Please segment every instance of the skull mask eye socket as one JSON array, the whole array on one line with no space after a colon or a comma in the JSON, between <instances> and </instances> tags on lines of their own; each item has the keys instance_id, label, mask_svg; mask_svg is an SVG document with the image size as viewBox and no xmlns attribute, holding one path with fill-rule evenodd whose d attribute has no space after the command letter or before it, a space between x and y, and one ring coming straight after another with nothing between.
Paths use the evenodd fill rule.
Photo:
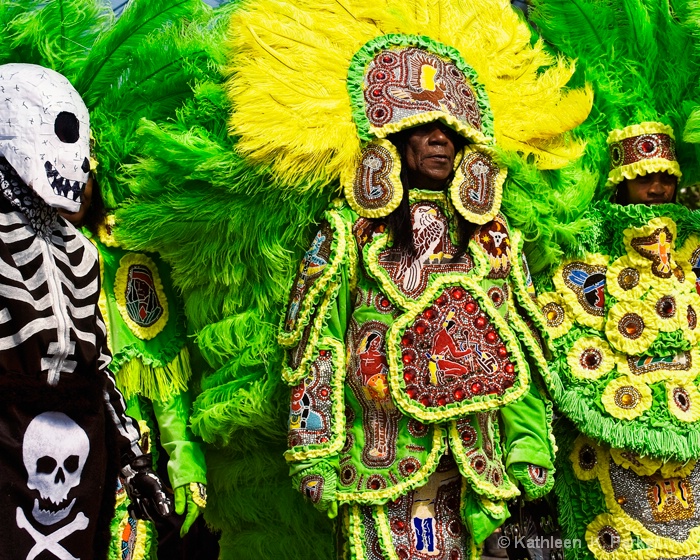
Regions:
<instances>
[{"instance_id":1,"label":"skull mask eye socket","mask_svg":"<svg viewBox=\"0 0 700 560\"><path fill-rule=\"evenodd\" d=\"M78 455L70 455L66 460L63 465L65 469L68 473L72 473L76 472L80 464L80 459Z\"/></svg>"},{"instance_id":2,"label":"skull mask eye socket","mask_svg":"<svg viewBox=\"0 0 700 560\"><path fill-rule=\"evenodd\" d=\"M80 136L79 131L79 122L75 114L63 111L58 114L55 121L54 128L55 133L61 142L71 144L77 142Z\"/></svg>"},{"instance_id":3,"label":"skull mask eye socket","mask_svg":"<svg viewBox=\"0 0 700 560\"><path fill-rule=\"evenodd\" d=\"M36 465L36 469L37 473L47 474L53 472L57 465L56 459L48 456L43 456L37 460Z\"/></svg>"}]
</instances>

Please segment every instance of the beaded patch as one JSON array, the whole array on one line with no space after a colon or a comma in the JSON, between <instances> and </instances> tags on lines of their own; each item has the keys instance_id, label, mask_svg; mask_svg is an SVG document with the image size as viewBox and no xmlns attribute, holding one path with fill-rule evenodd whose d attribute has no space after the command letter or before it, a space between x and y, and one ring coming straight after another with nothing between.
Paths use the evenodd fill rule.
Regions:
<instances>
[{"instance_id":1,"label":"beaded patch","mask_svg":"<svg viewBox=\"0 0 700 560\"><path fill-rule=\"evenodd\" d=\"M652 261L651 272L656 276L662 278L670 278L673 274L671 258L674 239L673 233L666 226L655 230L651 235L644 237L636 237L631 239L630 244L636 251L640 255L646 259Z\"/></svg>"},{"instance_id":2,"label":"beaded patch","mask_svg":"<svg viewBox=\"0 0 700 560\"><path fill-rule=\"evenodd\" d=\"M676 161L675 142L669 135L660 133L653 133L623 139L617 142L613 142L609 146L610 159L612 169L632 164L643 160L655 158L660 158L672 161Z\"/></svg>"},{"instance_id":3,"label":"beaded patch","mask_svg":"<svg viewBox=\"0 0 700 560\"><path fill-rule=\"evenodd\" d=\"M700 295L700 247L697 247L692 253L689 261L693 271L696 277L695 284L696 290Z\"/></svg>"},{"instance_id":4,"label":"beaded patch","mask_svg":"<svg viewBox=\"0 0 700 560\"><path fill-rule=\"evenodd\" d=\"M309 250L304 254L293 286L283 327L286 332L292 332L296 326L298 315L305 297L323 272L328 263L334 233L329 224L325 222L316 235Z\"/></svg>"},{"instance_id":5,"label":"beaded patch","mask_svg":"<svg viewBox=\"0 0 700 560\"><path fill-rule=\"evenodd\" d=\"M400 157L394 145L388 140L375 140L364 147L357 165L351 178L344 181L345 196L350 206L361 216L376 218L386 216L398 207L402 199L403 189L400 177Z\"/></svg>"},{"instance_id":6,"label":"beaded patch","mask_svg":"<svg viewBox=\"0 0 700 560\"><path fill-rule=\"evenodd\" d=\"M532 482L538 486L545 486L547 482L548 476L548 470L540 466L528 464L528 474Z\"/></svg>"},{"instance_id":7,"label":"beaded patch","mask_svg":"<svg viewBox=\"0 0 700 560\"><path fill-rule=\"evenodd\" d=\"M692 360L691 353L687 351L663 357L637 356L627 356L626 360L632 374L637 375L641 375L656 371L689 371L692 366Z\"/></svg>"},{"instance_id":8,"label":"beaded patch","mask_svg":"<svg viewBox=\"0 0 700 560\"><path fill-rule=\"evenodd\" d=\"M449 240L447 219L439 206L432 202L423 201L413 204L410 209L413 227L414 250L412 254L402 250L391 248L380 253L378 261L379 265L387 271L393 283L407 296L414 299L420 296L424 291L431 273L468 272L474 267L470 257L466 254L453 261L459 249Z\"/></svg>"},{"instance_id":9,"label":"beaded patch","mask_svg":"<svg viewBox=\"0 0 700 560\"><path fill-rule=\"evenodd\" d=\"M495 413L490 411L466 416L455 421L451 433L451 446L462 473L479 493L491 499L510 499L518 494L518 490L505 474L505 468L502 461L502 451L497 437L498 421Z\"/></svg>"},{"instance_id":10,"label":"beaded patch","mask_svg":"<svg viewBox=\"0 0 700 560\"><path fill-rule=\"evenodd\" d=\"M357 244L361 251L375 236L382 234L386 231L386 226L382 221L359 217L352 226L352 232L355 238Z\"/></svg>"},{"instance_id":11,"label":"beaded patch","mask_svg":"<svg viewBox=\"0 0 700 560\"><path fill-rule=\"evenodd\" d=\"M322 498L325 481L321 475L314 474L303 477L300 482L300 493L308 498L312 503L316 504L320 502Z\"/></svg>"},{"instance_id":12,"label":"beaded patch","mask_svg":"<svg viewBox=\"0 0 700 560\"><path fill-rule=\"evenodd\" d=\"M127 253L120 261L115 277L115 287L114 291L118 309L125 323L134 334L145 341L151 339L161 332L168 322L168 303L155 262L143 253Z\"/></svg>"},{"instance_id":13,"label":"beaded patch","mask_svg":"<svg viewBox=\"0 0 700 560\"><path fill-rule=\"evenodd\" d=\"M572 262L564 267L562 271L562 277L566 285L575 293L580 304L586 312L593 315L602 317L604 313L605 297L606 267L602 266L590 265L584 262Z\"/></svg>"},{"instance_id":14,"label":"beaded patch","mask_svg":"<svg viewBox=\"0 0 700 560\"><path fill-rule=\"evenodd\" d=\"M468 127L481 131L482 127L480 109L473 89L466 79L464 74L456 65L421 48L409 47L405 48L396 47L379 51L366 68L363 88L364 92L365 114L371 126L380 137L379 131L388 125L397 124L411 117L437 111L449 114Z\"/></svg>"},{"instance_id":15,"label":"beaded patch","mask_svg":"<svg viewBox=\"0 0 700 560\"><path fill-rule=\"evenodd\" d=\"M462 560L468 557L467 550L468 534L460 516L461 477L452 460L450 469L445 468L448 464L443 457L441 464L425 485L418 489L408 493L385 506L386 518L391 531L391 542L397 557L401 559L430 560Z\"/></svg>"},{"instance_id":16,"label":"beaded patch","mask_svg":"<svg viewBox=\"0 0 700 560\"><path fill-rule=\"evenodd\" d=\"M361 456L362 463L369 468L388 468L395 462L397 451L398 424L401 414L395 406L391 397L387 380L388 368L385 351L385 340L387 325L377 321L370 321L358 327L353 318L348 338L348 352L349 360L347 381L362 409L362 426L364 437L364 444Z\"/></svg>"},{"instance_id":17,"label":"beaded patch","mask_svg":"<svg viewBox=\"0 0 700 560\"><path fill-rule=\"evenodd\" d=\"M419 403L428 409L469 400L476 396L491 395L501 395L514 384L516 368L509 358L509 352L484 311L471 294L461 287L453 287L447 289L403 331L401 339L401 369L405 387L404 391L408 398Z\"/></svg>"},{"instance_id":18,"label":"beaded patch","mask_svg":"<svg viewBox=\"0 0 700 560\"><path fill-rule=\"evenodd\" d=\"M510 272L511 268L511 257L512 253L511 242L507 226L504 219L499 215L494 218L491 222L480 227L475 233L473 237L486 253L490 263L491 269L487 277L492 279L497 278L506 278Z\"/></svg>"},{"instance_id":19,"label":"beaded patch","mask_svg":"<svg viewBox=\"0 0 700 560\"><path fill-rule=\"evenodd\" d=\"M311 374L291 389L291 399L289 420L288 445L290 449L295 447L327 443L331 435L332 408L331 395L331 387L333 375L333 365L330 350L321 350L318 357L311 366Z\"/></svg>"},{"instance_id":20,"label":"beaded patch","mask_svg":"<svg viewBox=\"0 0 700 560\"><path fill-rule=\"evenodd\" d=\"M507 173L506 169L501 169L488 153L466 146L463 151L463 157L456 171L455 177L450 188L451 199L456 209L468 222L482 224L492 220L499 211L502 197L502 186Z\"/></svg>"}]
</instances>

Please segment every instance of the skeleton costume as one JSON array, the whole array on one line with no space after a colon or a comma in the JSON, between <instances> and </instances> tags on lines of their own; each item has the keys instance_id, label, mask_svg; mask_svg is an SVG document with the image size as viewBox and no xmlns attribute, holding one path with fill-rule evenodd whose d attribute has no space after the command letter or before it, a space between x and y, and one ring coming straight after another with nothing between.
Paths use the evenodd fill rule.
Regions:
<instances>
[{"instance_id":1,"label":"skeleton costume","mask_svg":"<svg viewBox=\"0 0 700 560\"><path fill-rule=\"evenodd\" d=\"M99 270L96 248L56 213L56 206L75 212L89 172L89 117L84 103L65 77L51 70L28 64L0 65L0 87L4 92L0 130L0 179L3 191L0 200L0 291L0 361L2 365L0 422L0 511L4 521L3 541L0 558L33 558L47 552L58 558L99 557L106 552L107 527L114 501L111 483L119 466L140 455L138 429L125 412L125 405L107 368L110 360L105 331L98 306Z\"/></svg>"},{"instance_id":2,"label":"skeleton costume","mask_svg":"<svg viewBox=\"0 0 700 560\"><path fill-rule=\"evenodd\" d=\"M686 28L682 23L692 12L692 2L664 3L626 3L625 11L610 3L538 0L531 15L542 35L568 55L578 57L596 90L594 110L581 129L591 146L578 174L585 180L591 169L598 173L588 195L593 200L585 212L573 217L586 226L586 232L564 247L563 260L536 278L543 317L542 332L552 351L551 377L546 380L550 394L563 417L555 430L558 446L556 494L563 537L573 544L559 552L569 559L696 559L700 554L698 497L700 493L700 408L697 316L700 311L697 277L700 248L698 215L677 204L622 204L628 181L663 171L692 185L698 178L697 153L683 138L683 129L691 109L698 107L698 63L694 24ZM685 52L669 65L668 52ZM604 41L597 40L601 29L610 29Z\"/></svg>"}]
</instances>

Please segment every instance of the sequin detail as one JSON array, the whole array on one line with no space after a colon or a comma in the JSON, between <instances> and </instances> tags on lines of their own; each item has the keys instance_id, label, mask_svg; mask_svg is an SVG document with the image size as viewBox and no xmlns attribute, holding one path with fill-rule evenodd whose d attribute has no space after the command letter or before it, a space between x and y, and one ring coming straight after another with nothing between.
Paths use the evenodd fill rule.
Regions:
<instances>
[{"instance_id":1,"label":"sequin detail","mask_svg":"<svg viewBox=\"0 0 700 560\"><path fill-rule=\"evenodd\" d=\"M660 158L672 161L676 161L675 142L669 135L661 133L653 133L621 139L623 140L609 144L609 150L612 170L613 169L641 161L654 158Z\"/></svg>"}]
</instances>

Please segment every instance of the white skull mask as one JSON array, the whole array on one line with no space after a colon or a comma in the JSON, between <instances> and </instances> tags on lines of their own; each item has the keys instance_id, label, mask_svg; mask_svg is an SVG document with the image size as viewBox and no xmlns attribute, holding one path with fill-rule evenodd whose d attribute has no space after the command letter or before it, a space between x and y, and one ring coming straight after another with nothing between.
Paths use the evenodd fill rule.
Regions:
<instances>
[{"instance_id":1,"label":"white skull mask","mask_svg":"<svg viewBox=\"0 0 700 560\"><path fill-rule=\"evenodd\" d=\"M71 489L79 485L83 469L89 454L90 444L86 432L68 416L60 412L45 412L35 417L28 426L24 436L22 448L24 464L28 474L28 489L38 490L43 500L49 500L56 505L60 505L66 500Z\"/></svg>"},{"instance_id":2,"label":"white skull mask","mask_svg":"<svg viewBox=\"0 0 700 560\"><path fill-rule=\"evenodd\" d=\"M50 206L76 212L80 207L80 196L84 189L88 178L90 147L89 115L86 106L78 93L64 76L52 70L37 65L12 63L0 66L0 154L5 157L24 182L32 188Z\"/></svg>"}]
</instances>

